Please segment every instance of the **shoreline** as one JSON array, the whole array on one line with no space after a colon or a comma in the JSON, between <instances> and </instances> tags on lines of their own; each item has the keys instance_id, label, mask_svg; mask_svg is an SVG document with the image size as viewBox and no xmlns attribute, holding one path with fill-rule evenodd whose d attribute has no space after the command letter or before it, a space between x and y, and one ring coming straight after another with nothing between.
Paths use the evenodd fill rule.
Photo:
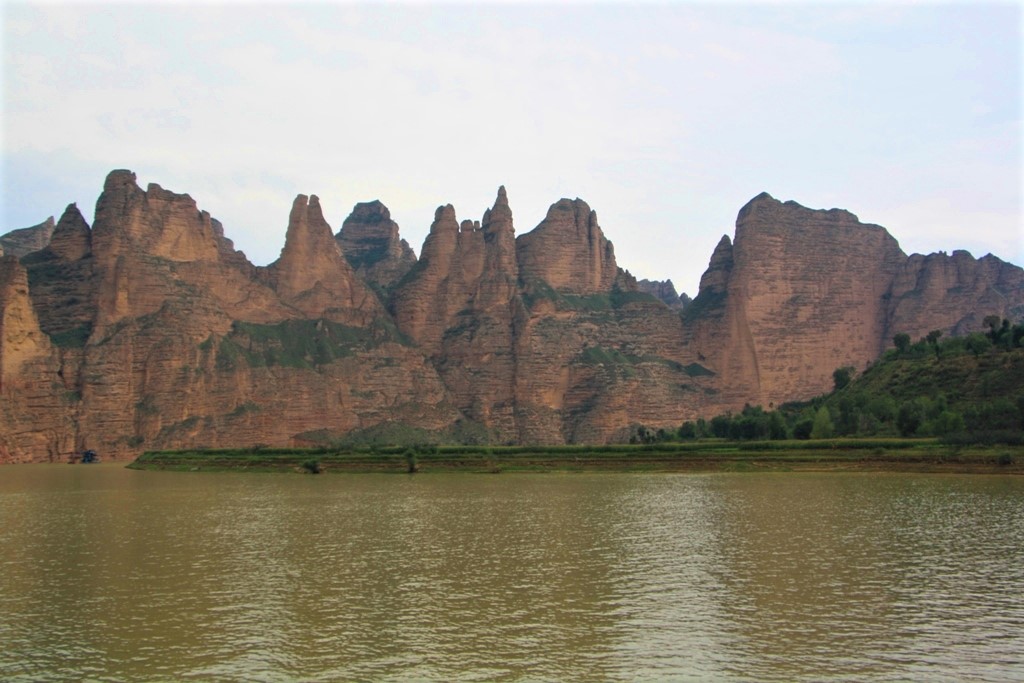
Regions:
<instances>
[{"instance_id":1,"label":"shoreline","mask_svg":"<svg viewBox=\"0 0 1024 683\"><path fill-rule=\"evenodd\" d=\"M774 445L722 443L706 444L660 444L650 446L545 447L426 447L422 450L394 447L371 450L301 449L274 449L202 450L147 452L127 465L130 469L170 471L229 471L325 473L398 473L465 472L476 473L529 472L771 472L803 471L902 472L1024 475L1024 448L1017 446L948 446L925 440L879 445L874 441Z\"/></svg>"}]
</instances>

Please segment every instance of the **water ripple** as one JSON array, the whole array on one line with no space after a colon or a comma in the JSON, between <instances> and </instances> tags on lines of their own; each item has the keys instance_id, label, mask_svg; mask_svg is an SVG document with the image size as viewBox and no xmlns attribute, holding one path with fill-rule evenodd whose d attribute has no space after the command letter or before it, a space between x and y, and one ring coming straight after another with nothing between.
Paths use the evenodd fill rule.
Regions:
<instances>
[{"instance_id":1,"label":"water ripple","mask_svg":"<svg viewBox=\"0 0 1024 683\"><path fill-rule=\"evenodd\" d=\"M0 680L395 681L725 680L730 681L1024 680L1024 481L982 477L825 475L341 476L305 477L139 473L113 468L56 468L12 467L0 491Z\"/></svg>"}]
</instances>

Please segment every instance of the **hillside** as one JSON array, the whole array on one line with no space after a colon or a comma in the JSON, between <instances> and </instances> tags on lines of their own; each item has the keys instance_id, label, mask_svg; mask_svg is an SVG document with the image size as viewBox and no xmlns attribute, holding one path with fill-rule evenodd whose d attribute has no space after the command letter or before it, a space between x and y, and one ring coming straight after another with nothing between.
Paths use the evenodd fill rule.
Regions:
<instances>
[{"instance_id":1,"label":"hillside","mask_svg":"<svg viewBox=\"0 0 1024 683\"><path fill-rule=\"evenodd\" d=\"M785 404L773 411L747 405L741 411L719 415L711 419L685 423L677 433L645 429L642 433L651 441L708 436L736 439L798 439L836 437L939 437L962 442L1024 442L1024 324L1012 326L1005 320L1002 327L991 327L989 332L944 340L934 334L911 345L906 334L899 348L888 349L879 360L857 376L852 368L838 368L833 374L834 390L810 400Z\"/></svg>"}]
</instances>

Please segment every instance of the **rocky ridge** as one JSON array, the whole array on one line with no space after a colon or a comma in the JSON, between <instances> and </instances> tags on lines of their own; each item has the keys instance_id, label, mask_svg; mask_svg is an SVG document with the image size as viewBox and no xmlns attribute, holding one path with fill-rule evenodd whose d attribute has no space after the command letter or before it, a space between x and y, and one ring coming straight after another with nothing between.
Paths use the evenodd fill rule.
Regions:
<instances>
[{"instance_id":1,"label":"rocky ridge","mask_svg":"<svg viewBox=\"0 0 1024 683\"><path fill-rule=\"evenodd\" d=\"M14 230L0 236L0 256L8 255L20 258L30 253L46 247L50 240L55 228L54 217L50 216L44 222L31 227Z\"/></svg>"},{"instance_id":2,"label":"rocky ridge","mask_svg":"<svg viewBox=\"0 0 1024 683\"><path fill-rule=\"evenodd\" d=\"M878 356L896 332L962 334L979 328L984 316L1024 317L1024 271L991 256L975 259L965 252L907 257L886 231L842 210L817 211L761 194L740 210L734 239L725 236L714 251L696 298L681 311L672 283L639 283L619 266L594 212L583 200L559 199L536 228L517 237L505 188L479 221L459 220L452 205L439 207L418 261L380 201L358 204L335 236L315 195L299 195L292 204L282 256L268 267L253 266L225 237L223 227L190 198L151 184L143 191L129 170L108 175L91 228L74 205L69 205L41 248L0 262L0 461L60 460L76 449L95 448L107 457L130 457L145 449L322 443L354 432L411 429L494 443L600 443L628 438L630 426L675 427L687 419L811 396L830 387L832 370L843 365L862 368Z\"/></svg>"}]
</instances>

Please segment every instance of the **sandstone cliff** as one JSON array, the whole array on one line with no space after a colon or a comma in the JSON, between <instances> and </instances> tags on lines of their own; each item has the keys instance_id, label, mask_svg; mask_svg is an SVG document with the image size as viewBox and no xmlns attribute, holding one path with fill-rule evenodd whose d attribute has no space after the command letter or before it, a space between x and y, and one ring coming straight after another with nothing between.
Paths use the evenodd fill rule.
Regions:
<instances>
[{"instance_id":1,"label":"sandstone cliff","mask_svg":"<svg viewBox=\"0 0 1024 683\"><path fill-rule=\"evenodd\" d=\"M355 274L334 238L332 230L324 218L317 196L299 195L294 201L290 215L285 244L279 259L267 268L267 279L284 303L293 307L305 318L326 317L337 321L365 325L383 313L379 300Z\"/></svg>"},{"instance_id":2,"label":"sandstone cliff","mask_svg":"<svg viewBox=\"0 0 1024 683\"><path fill-rule=\"evenodd\" d=\"M682 310L691 300L685 293L681 294L678 293L671 279L663 281L653 281L644 279L637 282L637 287L638 291L644 292L653 296L664 303L670 308L677 310Z\"/></svg>"},{"instance_id":3,"label":"sandstone cliff","mask_svg":"<svg viewBox=\"0 0 1024 683\"><path fill-rule=\"evenodd\" d=\"M54 218L50 216L41 224L27 228L17 229L0 236L0 256L7 255L19 258L45 247L49 242L55 228Z\"/></svg>"},{"instance_id":4,"label":"sandstone cliff","mask_svg":"<svg viewBox=\"0 0 1024 683\"><path fill-rule=\"evenodd\" d=\"M558 290L582 295L610 290L618 274L613 245L605 237L598 223L597 215L586 202L578 198L574 200L562 199L551 206L544 221L529 233L519 237L516 242L517 256L524 279L541 281Z\"/></svg>"},{"instance_id":5,"label":"sandstone cliff","mask_svg":"<svg viewBox=\"0 0 1024 683\"><path fill-rule=\"evenodd\" d=\"M769 406L831 389L831 371L846 365L861 370L891 344L892 335L902 330L918 336L933 328L954 334L980 328L980 319L991 313L1006 315L1018 311L1024 292L1020 285L1021 269L990 257L977 261L961 251L953 256L906 257L895 241L882 227L860 223L854 214L841 210L815 211L762 193L739 211L734 242L723 236L701 281L700 293L687 310L688 332L693 348L721 376L719 408L725 409L746 403Z\"/></svg>"},{"instance_id":6,"label":"sandstone cliff","mask_svg":"<svg viewBox=\"0 0 1024 683\"><path fill-rule=\"evenodd\" d=\"M399 236L399 227L391 218L389 210L379 201L375 201L356 204L351 213L345 220L336 238L346 258L357 274L368 283L386 292L402 279L415 264L417 259L413 251L406 241Z\"/></svg>"},{"instance_id":7,"label":"sandstone cliff","mask_svg":"<svg viewBox=\"0 0 1024 683\"><path fill-rule=\"evenodd\" d=\"M967 251L958 250L949 255L942 253L926 255L914 254L905 261L896 272L888 298L886 338L891 339L896 333L905 332L916 340L936 328L947 334L963 335L982 329L984 318L989 314L1012 320L1024 320L1024 270L990 255L975 260Z\"/></svg>"},{"instance_id":8,"label":"sandstone cliff","mask_svg":"<svg viewBox=\"0 0 1024 683\"><path fill-rule=\"evenodd\" d=\"M77 448L94 447L105 457L131 457L144 449L302 444L335 439L359 430L457 434L494 443L589 443L626 439L631 425L674 428L686 419L812 396L831 387L833 369L848 364L860 369L889 345L895 332L960 334L978 329L984 316L1024 317L1024 270L989 256L977 260L965 252L907 257L887 232L842 210L816 211L760 194L739 212L734 239L724 237L713 253L696 299L680 312L670 282L640 284L619 266L593 211L583 200L559 200L535 229L517 237L505 188L479 221L458 220L453 206L439 207L417 262L381 203L358 204L336 237L313 194L293 201L281 257L268 267L255 267L226 239L223 227L188 196L151 185L143 191L130 171L114 171L106 179L91 228L74 205L69 205L44 246L19 258L0 257L0 462L61 459Z\"/></svg>"},{"instance_id":9,"label":"sandstone cliff","mask_svg":"<svg viewBox=\"0 0 1024 683\"><path fill-rule=\"evenodd\" d=\"M62 453L75 449L75 419L76 387L65 379L65 369L60 353L41 329L30 298L27 272L13 255L0 257L0 462L41 462L57 460Z\"/></svg>"}]
</instances>

